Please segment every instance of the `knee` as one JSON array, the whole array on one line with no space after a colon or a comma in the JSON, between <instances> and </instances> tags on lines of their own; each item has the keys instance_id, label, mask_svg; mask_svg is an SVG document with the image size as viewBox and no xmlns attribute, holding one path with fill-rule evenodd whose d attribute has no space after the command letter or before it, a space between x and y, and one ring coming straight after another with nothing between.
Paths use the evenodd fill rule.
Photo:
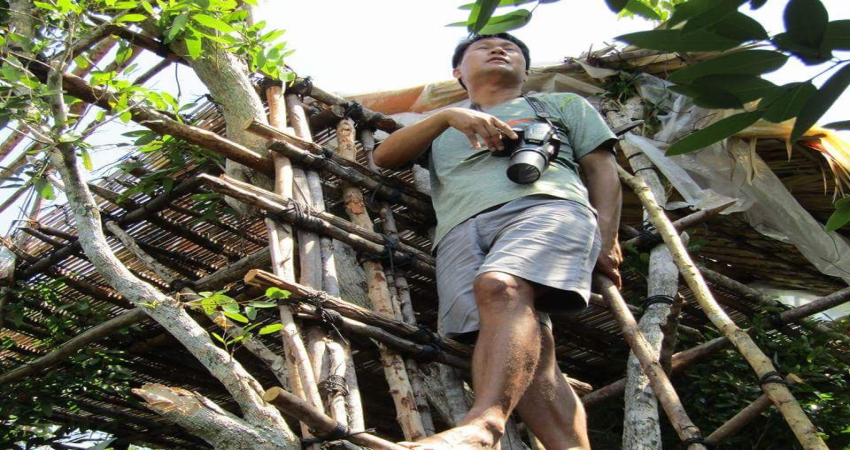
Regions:
<instances>
[{"instance_id":1,"label":"knee","mask_svg":"<svg viewBox=\"0 0 850 450\"><path fill-rule=\"evenodd\" d=\"M533 291L527 282L519 278L509 274L498 272L486 272L477 276L474 283L474 294L479 307L485 307L495 305L506 305L511 303L522 302L530 303L533 302Z\"/></svg>"}]
</instances>

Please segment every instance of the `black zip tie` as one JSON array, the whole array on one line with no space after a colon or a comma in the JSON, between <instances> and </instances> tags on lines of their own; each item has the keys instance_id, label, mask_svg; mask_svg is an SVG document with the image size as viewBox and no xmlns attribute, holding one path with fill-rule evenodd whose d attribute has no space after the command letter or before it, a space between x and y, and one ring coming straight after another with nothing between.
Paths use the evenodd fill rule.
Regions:
<instances>
[{"instance_id":1,"label":"black zip tie","mask_svg":"<svg viewBox=\"0 0 850 450\"><path fill-rule=\"evenodd\" d=\"M194 289L194 284L192 281L184 279L173 279L169 284L169 289L173 292L178 292L185 288Z\"/></svg>"},{"instance_id":2,"label":"black zip tie","mask_svg":"<svg viewBox=\"0 0 850 450\"><path fill-rule=\"evenodd\" d=\"M360 253L358 256L358 262L371 261L380 261L389 263L391 273L395 274L397 268L403 269L410 266L413 261L413 256L403 253L396 254L396 249L399 241L395 238L385 233L381 235L386 239L381 253Z\"/></svg>"},{"instance_id":3,"label":"black zip tie","mask_svg":"<svg viewBox=\"0 0 850 450\"><path fill-rule=\"evenodd\" d=\"M344 396L349 394L345 378L339 375L331 375L317 385L323 395L328 396L335 394L339 394Z\"/></svg>"},{"instance_id":4,"label":"black zip tie","mask_svg":"<svg viewBox=\"0 0 850 450\"><path fill-rule=\"evenodd\" d=\"M652 295L654 296L647 297L644 302L643 307L645 309L654 304L662 304L671 305L674 303L674 299L672 296L664 295Z\"/></svg>"},{"instance_id":5,"label":"black zip tie","mask_svg":"<svg viewBox=\"0 0 850 450\"><path fill-rule=\"evenodd\" d=\"M703 444L707 449L712 449L716 447L710 443L702 436L697 437L689 438L682 441L683 447L685 450L692 444Z\"/></svg>"},{"instance_id":6,"label":"black zip tie","mask_svg":"<svg viewBox=\"0 0 850 450\"><path fill-rule=\"evenodd\" d=\"M650 167L646 167L640 168L634 171L634 175L638 175L641 171L650 170L654 170L656 169L652 166L648 166Z\"/></svg>"},{"instance_id":7,"label":"black zip tie","mask_svg":"<svg viewBox=\"0 0 850 450\"><path fill-rule=\"evenodd\" d=\"M759 381L759 385L763 388L764 384L773 383L782 384L787 386L787 383L779 372L775 371L769 371L762 376Z\"/></svg>"},{"instance_id":8,"label":"black zip tie","mask_svg":"<svg viewBox=\"0 0 850 450\"><path fill-rule=\"evenodd\" d=\"M326 299L327 295L323 292L319 292L314 295L307 297L305 300L313 306L320 321L331 327L334 333L344 341L345 340L339 328L343 325L343 316L337 311L327 309L323 307L322 301Z\"/></svg>"},{"instance_id":9,"label":"black zip tie","mask_svg":"<svg viewBox=\"0 0 850 450\"><path fill-rule=\"evenodd\" d=\"M301 439L302 444L308 445L315 444L320 444L325 442L342 440L355 435L364 433L368 431L361 431L352 433L349 427L341 423L337 422L333 429L329 432L319 437ZM310 430L311 434L316 434L314 430Z\"/></svg>"},{"instance_id":10,"label":"black zip tie","mask_svg":"<svg viewBox=\"0 0 850 450\"><path fill-rule=\"evenodd\" d=\"M275 213L267 212L265 215L271 219L286 222L290 222L293 226L306 228L313 231L322 229L325 225L323 220L307 212L299 202L289 201L283 212ZM292 215L291 219L286 217L288 214Z\"/></svg>"},{"instance_id":11,"label":"black zip tie","mask_svg":"<svg viewBox=\"0 0 850 450\"><path fill-rule=\"evenodd\" d=\"M437 344L441 343L441 339L439 335L435 333L424 325L420 325L418 329L404 336L405 339L420 343Z\"/></svg>"},{"instance_id":12,"label":"black zip tie","mask_svg":"<svg viewBox=\"0 0 850 450\"><path fill-rule=\"evenodd\" d=\"M290 86L287 90L287 92L292 93L296 95L303 101L304 97L311 96L313 88L312 76L307 76L298 82Z\"/></svg>"},{"instance_id":13,"label":"black zip tie","mask_svg":"<svg viewBox=\"0 0 850 450\"><path fill-rule=\"evenodd\" d=\"M416 354L414 358L421 361L426 362L430 362L435 360L442 353L442 349L434 343L430 343L422 345L420 349Z\"/></svg>"},{"instance_id":14,"label":"black zip tie","mask_svg":"<svg viewBox=\"0 0 850 450\"><path fill-rule=\"evenodd\" d=\"M638 229L637 243L637 247L642 248L652 248L663 242L663 239L657 231L657 230L649 221L644 221Z\"/></svg>"}]
</instances>

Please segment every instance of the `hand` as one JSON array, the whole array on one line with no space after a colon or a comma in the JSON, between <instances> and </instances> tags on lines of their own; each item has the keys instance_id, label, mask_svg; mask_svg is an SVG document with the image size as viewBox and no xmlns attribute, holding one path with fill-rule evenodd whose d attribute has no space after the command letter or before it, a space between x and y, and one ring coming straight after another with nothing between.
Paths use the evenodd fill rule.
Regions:
<instances>
[{"instance_id":1,"label":"hand","mask_svg":"<svg viewBox=\"0 0 850 450\"><path fill-rule=\"evenodd\" d=\"M483 141L488 149L492 152L500 151L504 150L504 145L502 141L502 134L506 135L511 139L517 139L518 135L505 123L492 115L482 112L464 108L451 108L444 111L447 125L456 129L467 136L472 146L476 150L480 150L481 146L479 138Z\"/></svg>"},{"instance_id":2,"label":"hand","mask_svg":"<svg viewBox=\"0 0 850 450\"><path fill-rule=\"evenodd\" d=\"M616 285L618 289L622 289L622 281L619 269L619 266L623 260L622 252L619 243L615 241L613 245L609 246L604 246L597 260L595 270L607 276Z\"/></svg>"}]
</instances>

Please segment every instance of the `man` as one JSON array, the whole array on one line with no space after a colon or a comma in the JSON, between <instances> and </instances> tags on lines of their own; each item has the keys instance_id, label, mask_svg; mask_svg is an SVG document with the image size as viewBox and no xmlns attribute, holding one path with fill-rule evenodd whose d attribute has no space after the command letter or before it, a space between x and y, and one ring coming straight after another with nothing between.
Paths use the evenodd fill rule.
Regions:
<instances>
[{"instance_id":1,"label":"man","mask_svg":"<svg viewBox=\"0 0 850 450\"><path fill-rule=\"evenodd\" d=\"M618 266L622 259L617 241L621 194L613 152L615 138L596 111L581 97L571 94L537 95L556 122L566 127L560 153L534 184L516 184L505 175L509 159L479 152L483 147L494 152L504 150L503 137L518 138L511 126L538 119L526 98L520 96L530 63L528 47L510 34L501 34L468 38L457 47L453 59L453 74L469 93L470 108L448 108L391 135L374 151L374 163L384 167L402 166L427 152L434 205L438 221L435 239L441 332L461 340L477 336L472 373L475 397L471 410L456 427L405 447L422 450L477 449L494 447L504 432L506 421L514 409L547 449L589 449L584 409L558 367L554 350L555 345L547 312L575 312L587 306L593 266L619 284ZM580 181L578 167L586 174L587 190Z\"/></svg>"}]
</instances>

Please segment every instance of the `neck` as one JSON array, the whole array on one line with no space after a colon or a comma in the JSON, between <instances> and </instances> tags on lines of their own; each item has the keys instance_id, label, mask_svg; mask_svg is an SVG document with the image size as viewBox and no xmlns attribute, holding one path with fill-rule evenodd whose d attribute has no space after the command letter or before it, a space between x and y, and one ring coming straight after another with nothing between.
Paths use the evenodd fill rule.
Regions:
<instances>
[{"instance_id":1,"label":"neck","mask_svg":"<svg viewBox=\"0 0 850 450\"><path fill-rule=\"evenodd\" d=\"M508 88L501 86L494 86L479 86L477 87L469 86L468 92L471 102L483 109L487 109L518 97L522 94L521 86L517 86Z\"/></svg>"}]
</instances>

